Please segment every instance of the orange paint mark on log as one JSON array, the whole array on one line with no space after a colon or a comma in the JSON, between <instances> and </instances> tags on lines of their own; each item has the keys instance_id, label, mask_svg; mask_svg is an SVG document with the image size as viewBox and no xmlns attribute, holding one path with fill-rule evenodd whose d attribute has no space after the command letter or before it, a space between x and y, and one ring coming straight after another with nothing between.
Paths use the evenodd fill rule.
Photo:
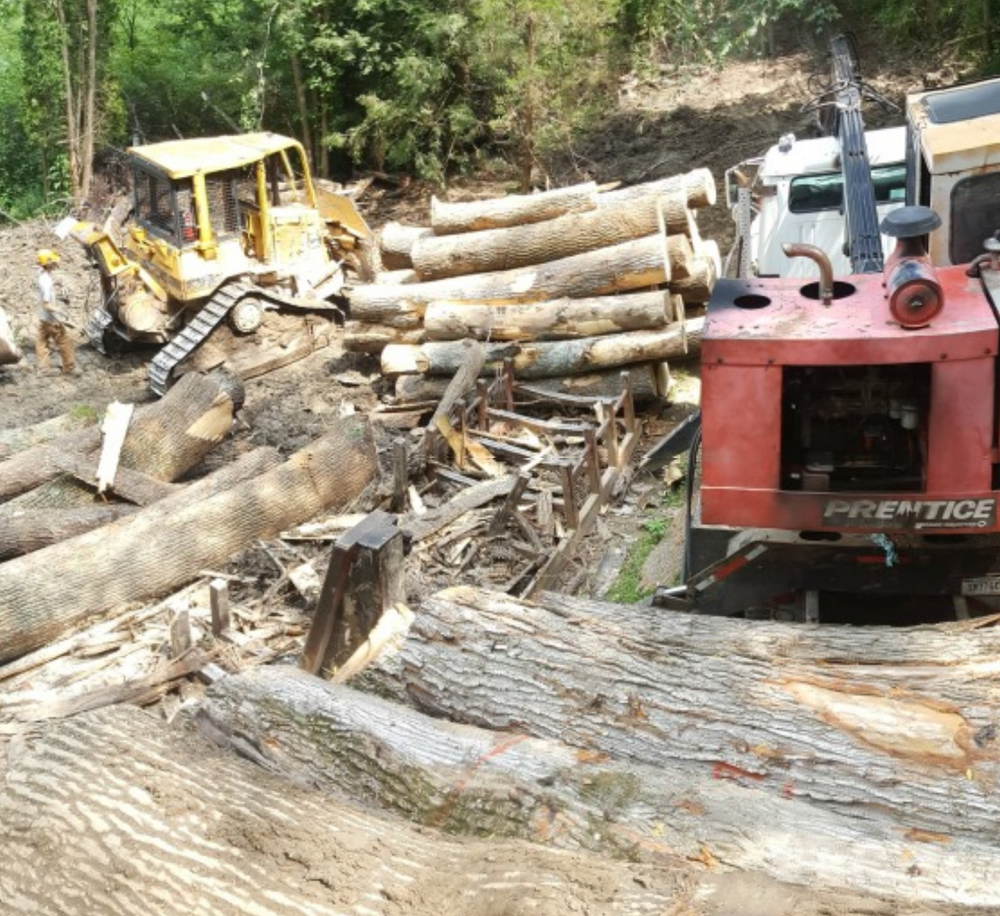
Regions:
<instances>
[{"instance_id":1,"label":"orange paint mark on log","mask_svg":"<svg viewBox=\"0 0 1000 916\"><path fill-rule=\"evenodd\" d=\"M763 780L765 775L745 770L739 767L722 762L717 762L713 765L712 772L712 778L717 779L734 780L749 779L759 781Z\"/></svg>"},{"instance_id":2,"label":"orange paint mark on log","mask_svg":"<svg viewBox=\"0 0 1000 916\"><path fill-rule=\"evenodd\" d=\"M903 835L907 840L924 843L948 844L953 841L951 836L944 834L936 833L916 828L911 828Z\"/></svg>"},{"instance_id":3,"label":"orange paint mark on log","mask_svg":"<svg viewBox=\"0 0 1000 916\"><path fill-rule=\"evenodd\" d=\"M599 763L606 762L610 756L603 752L583 749L576 750L576 758L579 763L586 764Z\"/></svg>"}]
</instances>

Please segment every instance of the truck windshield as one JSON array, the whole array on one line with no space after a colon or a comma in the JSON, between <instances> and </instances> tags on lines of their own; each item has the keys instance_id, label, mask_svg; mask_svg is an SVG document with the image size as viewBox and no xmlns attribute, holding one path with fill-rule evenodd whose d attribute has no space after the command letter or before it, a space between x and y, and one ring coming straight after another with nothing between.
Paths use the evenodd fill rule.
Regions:
<instances>
[{"instance_id":1,"label":"truck windshield","mask_svg":"<svg viewBox=\"0 0 1000 916\"><path fill-rule=\"evenodd\" d=\"M839 171L804 176L792 178L789 195L789 210L793 213L807 213L829 210L841 209L843 205L843 176ZM873 185L877 204L904 203L906 184L906 169L904 163L874 167L871 171Z\"/></svg>"},{"instance_id":2,"label":"truck windshield","mask_svg":"<svg viewBox=\"0 0 1000 916\"><path fill-rule=\"evenodd\" d=\"M1000 229L1000 171L975 175L971 175L957 182L951 194L951 232L949 256L952 264L963 264L969 262L984 251L984 241Z\"/></svg>"}]
</instances>

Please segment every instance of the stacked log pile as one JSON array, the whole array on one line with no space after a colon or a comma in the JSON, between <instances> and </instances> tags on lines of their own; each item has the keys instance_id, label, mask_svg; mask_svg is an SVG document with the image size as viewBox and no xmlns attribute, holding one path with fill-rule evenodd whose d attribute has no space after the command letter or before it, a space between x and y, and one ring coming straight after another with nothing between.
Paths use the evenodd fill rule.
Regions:
<instances>
[{"instance_id":1,"label":"stacked log pile","mask_svg":"<svg viewBox=\"0 0 1000 916\"><path fill-rule=\"evenodd\" d=\"M696 314L707 301L719 269L718 245L700 236L695 217L697 209L714 204L716 192L711 172L700 170L620 190L600 191L592 183L533 195L459 203L432 201L429 229L388 225L381 234L382 261L393 270L378 282L348 291L351 318L345 326L345 347L355 351L381 354L382 373L397 379L397 398L415 401L412 375L440 378L453 374L461 360L460 342L473 338L486 343L486 373L510 358L519 380L562 379L617 371L621 366L648 366L653 384L634 387L663 397L665 373L657 365L698 351L702 319Z\"/></svg>"}]
</instances>

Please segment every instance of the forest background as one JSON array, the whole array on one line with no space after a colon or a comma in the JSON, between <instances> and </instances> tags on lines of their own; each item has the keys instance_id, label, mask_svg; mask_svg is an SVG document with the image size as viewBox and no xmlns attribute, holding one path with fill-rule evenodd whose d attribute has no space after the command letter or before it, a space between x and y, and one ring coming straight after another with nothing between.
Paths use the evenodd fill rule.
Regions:
<instances>
[{"instance_id":1,"label":"forest background","mask_svg":"<svg viewBox=\"0 0 1000 916\"><path fill-rule=\"evenodd\" d=\"M573 141L614 108L622 78L677 73L690 66L720 66L729 60L802 50L844 27L877 31L886 53L961 60L964 76L1000 71L999 0L465 0L0 0L0 118L0 216L13 220L67 209L91 197L104 181L116 182L126 146L168 139L259 130L291 134L303 142L319 176L343 179L362 171L388 172L440 183L455 173L507 169L523 189L548 179L550 157L572 149Z\"/></svg>"}]
</instances>

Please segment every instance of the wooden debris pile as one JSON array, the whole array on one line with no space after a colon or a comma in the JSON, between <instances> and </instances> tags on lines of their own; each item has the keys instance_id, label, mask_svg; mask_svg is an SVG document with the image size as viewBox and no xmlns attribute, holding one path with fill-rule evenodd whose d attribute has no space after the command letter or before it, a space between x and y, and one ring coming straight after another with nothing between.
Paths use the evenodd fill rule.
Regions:
<instances>
[{"instance_id":1,"label":"wooden debris pile","mask_svg":"<svg viewBox=\"0 0 1000 916\"><path fill-rule=\"evenodd\" d=\"M706 303L719 270L719 247L699 234L694 213L715 202L715 182L707 168L677 176L619 190L600 191L593 183L531 195L461 203L432 202L429 230L389 224L380 235L383 262L397 269L381 275L375 283L348 290L351 318L345 326L345 347L357 351L381 354L382 374L398 378L396 396L403 402L424 399L435 383L413 381L414 375L435 379L453 375L461 358L460 341L474 339L487 345L486 371L509 359L519 380L576 379L594 372L617 379L616 367L648 366L649 382L637 385L637 394L666 395L664 361L698 351L702 318L686 316Z\"/></svg>"},{"instance_id":2,"label":"wooden debris pile","mask_svg":"<svg viewBox=\"0 0 1000 916\"><path fill-rule=\"evenodd\" d=\"M224 563L249 544L354 501L374 478L378 466L370 427L365 419L353 415L334 421L326 435L284 461L273 449L258 448L189 483L177 483L229 434L243 391L229 374L185 375L163 400L139 407L125 429L87 427L20 451L0 464L0 555L9 559L0 563L0 664L46 646L89 617L134 602L159 597L196 578L201 570ZM107 478L103 495L96 475L102 469ZM112 457L109 451L111 441L119 443Z\"/></svg>"}]
</instances>

